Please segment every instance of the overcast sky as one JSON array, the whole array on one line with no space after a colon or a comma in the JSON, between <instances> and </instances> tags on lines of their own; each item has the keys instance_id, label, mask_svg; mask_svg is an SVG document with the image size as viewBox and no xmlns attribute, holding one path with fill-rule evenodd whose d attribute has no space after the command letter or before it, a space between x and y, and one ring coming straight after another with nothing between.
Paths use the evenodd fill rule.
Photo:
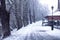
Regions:
<instances>
[{"instance_id":1,"label":"overcast sky","mask_svg":"<svg viewBox=\"0 0 60 40\"><path fill-rule=\"evenodd\" d=\"M37 1L43 5L47 5L50 11L51 11L51 6L54 6L54 11L57 10L58 4L58 0L39 0Z\"/></svg>"}]
</instances>

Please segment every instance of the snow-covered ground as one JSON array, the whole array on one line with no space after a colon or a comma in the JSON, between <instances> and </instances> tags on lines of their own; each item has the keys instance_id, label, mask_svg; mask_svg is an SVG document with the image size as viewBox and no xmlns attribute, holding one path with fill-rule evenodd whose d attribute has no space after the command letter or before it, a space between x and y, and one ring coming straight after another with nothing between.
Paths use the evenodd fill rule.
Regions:
<instances>
[{"instance_id":1,"label":"snow-covered ground","mask_svg":"<svg viewBox=\"0 0 60 40\"><path fill-rule=\"evenodd\" d=\"M13 31L12 31L10 36L2 40L60 40L60 30L58 29L53 28L55 29L52 31L50 26L42 26L42 21L38 21L38 22L31 24L30 24L25 27L23 27L17 31L16 29Z\"/></svg>"}]
</instances>

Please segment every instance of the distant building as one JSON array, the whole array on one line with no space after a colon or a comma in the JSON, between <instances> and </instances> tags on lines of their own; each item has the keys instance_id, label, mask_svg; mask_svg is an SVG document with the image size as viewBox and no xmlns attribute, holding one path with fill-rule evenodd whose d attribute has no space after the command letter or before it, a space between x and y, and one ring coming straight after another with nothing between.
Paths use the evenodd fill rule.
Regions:
<instances>
[{"instance_id":1,"label":"distant building","mask_svg":"<svg viewBox=\"0 0 60 40\"><path fill-rule=\"evenodd\" d=\"M45 17L48 21L52 21L52 20L52 16L53 18L54 22L56 20L60 20L60 12L59 11L55 13L53 13L53 16L52 15L52 14L49 14L49 15Z\"/></svg>"},{"instance_id":2,"label":"distant building","mask_svg":"<svg viewBox=\"0 0 60 40\"><path fill-rule=\"evenodd\" d=\"M60 16L53 16L53 20L60 20ZM45 17L49 20L47 21L52 21L52 16L47 16Z\"/></svg>"},{"instance_id":3,"label":"distant building","mask_svg":"<svg viewBox=\"0 0 60 40\"><path fill-rule=\"evenodd\" d=\"M60 25L60 0L58 0L58 11L53 13L53 15L52 17L52 13L45 17L48 21L48 23L52 22L53 20L54 22L55 23Z\"/></svg>"},{"instance_id":4,"label":"distant building","mask_svg":"<svg viewBox=\"0 0 60 40\"><path fill-rule=\"evenodd\" d=\"M53 21L53 25L55 25L60 26L60 12L57 12L53 14L53 17L52 14L49 14L49 15L45 17L48 21L48 25L52 24Z\"/></svg>"}]
</instances>

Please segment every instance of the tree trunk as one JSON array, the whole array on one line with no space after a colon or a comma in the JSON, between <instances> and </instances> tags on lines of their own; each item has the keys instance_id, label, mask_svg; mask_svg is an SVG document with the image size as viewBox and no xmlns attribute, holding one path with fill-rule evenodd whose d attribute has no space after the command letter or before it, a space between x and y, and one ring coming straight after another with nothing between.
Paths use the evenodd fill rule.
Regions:
<instances>
[{"instance_id":1,"label":"tree trunk","mask_svg":"<svg viewBox=\"0 0 60 40\"><path fill-rule=\"evenodd\" d=\"M33 21L35 24L35 8L34 10L35 6L34 1L33 3Z\"/></svg>"},{"instance_id":2,"label":"tree trunk","mask_svg":"<svg viewBox=\"0 0 60 40\"><path fill-rule=\"evenodd\" d=\"M9 13L5 12L3 12L1 16L2 28L3 32L3 36L6 37L10 35L10 31L9 22Z\"/></svg>"},{"instance_id":3,"label":"tree trunk","mask_svg":"<svg viewBox=\"0 0 60 40\"><path fill-rule=\"evenodd\" d=\"M28 2L25 2L28 0L24 1L23 10L23 20L24 26L28 25L29 24L28 19Z\"/></svg>"},{"instance_id":4,"label":"tree trunk","mask_svg":"<svg viewBox=\"0 0 60 40\"><path fill-rule=\"evenodd\" d=\"M33 21L35 24L35 12L33 8Z\"/></svg>"},{"instance_id":5,"label":"tree trunk","mask_svg":"<svg viewBox=\"0 0 60 40\"><path fill-rule=\"evenodd\" d=\"M5 0L1 0L1 9L2 7L1 14L1 20L2 26L3 36L4 38L10 35L10 29L9 24L10 16L8 12L6 10Z\"/></svg>"},{"instance_id":6,"label":"tree trunk","mask_svg":"<svg viewBox=\"0 0 60 40\"><path fill-rule=\"evenodd\" d=\"M29 11L29 12L30 24L32 24L31 12L30 8Z\"/></svg>"},{"instance_id":7,"label":"tree trunk","mask_svg":"<svg viewBox=\"0 0 60 40\"><path fill-rule=\"evenodd\" d=\"M16 0L15 1L15 15L17 23L17 29L19 29L23 26L21 16L21 0L19 1L20 3L20 5L18 5Z\"/></svg>"}]
</instances>

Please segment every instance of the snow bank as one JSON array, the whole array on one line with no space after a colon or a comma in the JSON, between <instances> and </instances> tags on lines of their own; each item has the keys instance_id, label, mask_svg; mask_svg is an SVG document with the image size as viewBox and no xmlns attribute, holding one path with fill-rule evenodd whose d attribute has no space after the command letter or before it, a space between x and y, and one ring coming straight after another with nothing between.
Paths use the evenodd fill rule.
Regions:
<instances>
[{"instance_id":1,"label":"snow bank","mask_svg":"<svg viewBox=\"0 0 60 40\"><path fill-rule=\"evenodd\" d=\"M52 36L59 37L60 37L60 30L56 29L55 28L52 32L51 29L51 27L47 26L42 26L42 21L38 21L38 22L31 24L30 24L25 27L23 27L17 31L16 32L16 28L15 31L12 31L11 36L8 37L3 40L26 40L26 36L27 37L32 35L32 33L35 34L36 33L46 31L44 32ZM36 35L38 35L37 33ZM30 40L29 38L28 40Z\"/></svg>"},{"instance_id":2,"label":"snow bank","mask_svg":"<svg viewBox=\"0 0 60 40\"><path fill-rule=\"evenodd\" d=\"M60 11L56 11L58 12L54 12L53 15L54 16L60 16ZM48 16L52 16L52 12L51 14L48 14Z\"/></svg>"},{"instance_id":3,"label":"snow bank","mask_svg":"<svg viewBox=\"0 0 60 40\"><path fill-rule=\"evenodd\" d=\"M55 29L52 31L48 31L47 33L52 36L59 38L60 38L60 29Z\"/></svg>"}]
</instances>

